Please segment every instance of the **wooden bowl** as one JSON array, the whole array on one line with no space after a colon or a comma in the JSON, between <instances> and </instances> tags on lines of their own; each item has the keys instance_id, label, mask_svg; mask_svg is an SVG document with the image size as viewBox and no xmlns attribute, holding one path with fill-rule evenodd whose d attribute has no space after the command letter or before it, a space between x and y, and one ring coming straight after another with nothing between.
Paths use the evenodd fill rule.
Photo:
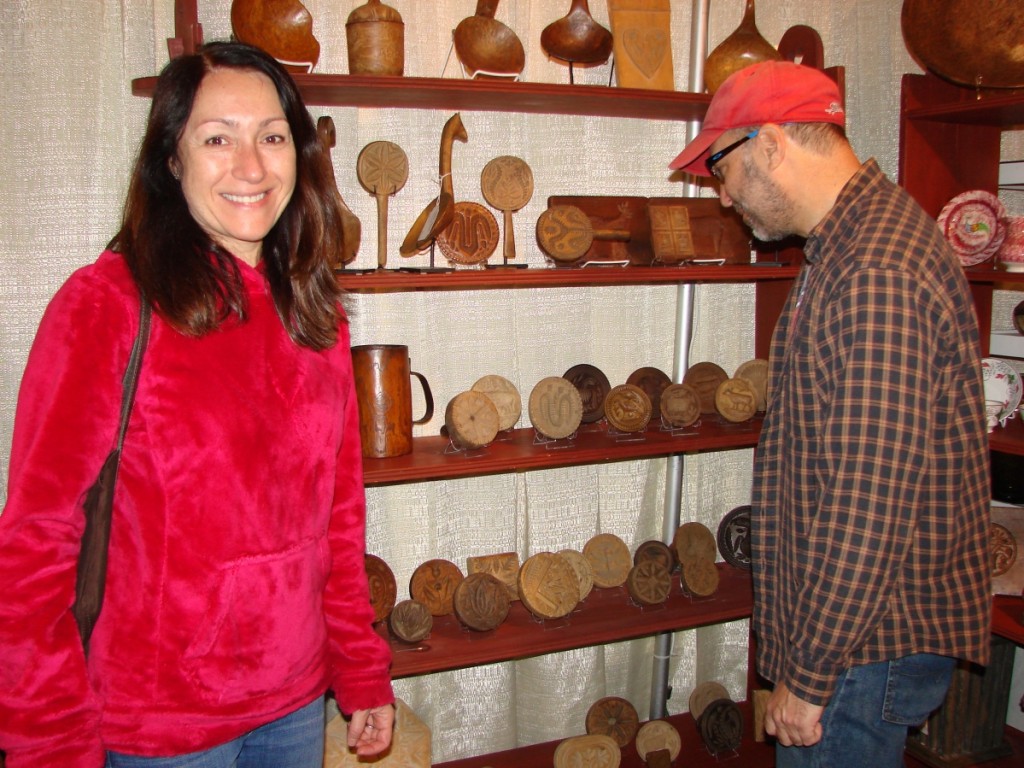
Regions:
<instances>
[{"instance_id":1,"label":"wooden bowl","mask_svg":"<svg viewBox=\"0 0 1024 768\"><path fill-rule=\"evenodd\" d=\"M454 32L454 47L459 58L468 73L474 76L478 74L504 76L514 76L520 74L525 66L525 51L519 38L509 27L493 18L494 9L483 0L478 3L477 14L460 21Z\"/></svg>"},{"instance_id":2,"label":"wooden bowl","mask_svg":"<svg viewBox=\"0 0 1024 768\"><path fill-rule=\"evenodd\" d=\"M299 0L233 0L231 11L231 24L234 35L239 41L260 47L292 71L311 71L318 61L321 47L312 32L312 16Z\"/></svg>"},{"instance_id":3,"label":"wooden bowl","mask_svg":"<svg viewBox=\"0 0 1024 768\"><path fill-rule=\"evenodd\" d=\"M1024 60L1021 56L1021 41L1024 36L1024 11L1019 0L992 0L984 4L984 11L972 0L905 0L902 8L901 25L908 52L924 67L955 83L977 87L1008 88L1024 87Z\"/></svg>"}]
</instances>

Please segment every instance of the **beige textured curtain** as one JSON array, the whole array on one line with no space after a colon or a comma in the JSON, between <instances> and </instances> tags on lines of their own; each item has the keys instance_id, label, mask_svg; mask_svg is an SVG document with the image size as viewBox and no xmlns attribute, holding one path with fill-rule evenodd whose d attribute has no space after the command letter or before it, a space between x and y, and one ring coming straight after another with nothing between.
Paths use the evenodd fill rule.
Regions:
<instances>
[{"instance_id":1,"label":"beige textured curtain","mask_svg":"<svg viewBox=\"0 0 1024 768\"><path fill-rule=\"evenodd\" d=\"M73 269L94 259L116 228L128 171L149 103L130 94L130 78L154 74L166 60L165 39L173 35L173 0L5 0L0 11L0 356L0 498L5 498L11 426L20 375L38 320L49 297ZM447 401L485 373L507 376L527 395L535 382L582 362L598 365L616 385L641 365L671 371L676 291L670 287L437 292L352 297L354 343L407 343L416 369L428 377L440 409L418 434L437 434ZM661 535L666 462L654 460L369 489L368 549L391 564L405 598L410 574L425 559L441 557L465 566L466 557L515 550L524 558L540 550L579 549L596 532L615 532L631 546ZM433 730L434 760L439 761L582 733L589 704L604 695L626 696L647 716L654 641L642 640L399 681L396 689ZM679 196L683 186L665 167L682 146L684 126L672 122L466 112L462 115L470 140L454 148L453 175L456 199L483 202L478 175L488 160L500 154L518 154L534 169L533 200L514 217L520 258L537 268L545 263L533 239L533 225L551 194ZM761 0L757 20L762 33L774 44L792 24L812 25L824 37L826 64L846 66L851 139L861 157L875 156L890 175L896 174L899 76L917 69L903 48L897 1ZM363 222L363 248L354 266L375 265L375 202L357 183L354 157L371 140L390 140L404 148L411 164L408 184L390 200L389 257L396 263L398 246L422 207L436 194L437 143L448 112L389 109L370 110L312 107L313 116L330 115L337 126L336 175L345 200ZM736 699L745 696L747 624L741 622L677 635L673 649L670 712L685 711L693 685L712 678L723 682ZM698 287L692 362L711 359L730 371L752 355L753 291L749 286ZM406 22L406 75L460 77L454 55L446 67L453 27L476 9L474 0L389 0ZM681 520L699 520L714 529L724 513L750 499L750 450L686 458ZM568 82L568 70L545 59L538 44L542 28L568 11L569 0L511 0L498 6L497 18L515 30L527 49L526 81ZM345 20L360 0L306 0L322 50L317 72L347 73ZM672 0L672 35L677 89L686 84L691 2ZM737 26L743 13L744 0L712 0L710 31L712 48ZM230 0L199 0L199 12L207 40L228 36ZM607 67L576 71L577 82L606 83ZM606 2L590 0L594 18L607 25ZM1019 137L1010 136L1007 153L1022 149Z\"/></svg>"}]
</instances>

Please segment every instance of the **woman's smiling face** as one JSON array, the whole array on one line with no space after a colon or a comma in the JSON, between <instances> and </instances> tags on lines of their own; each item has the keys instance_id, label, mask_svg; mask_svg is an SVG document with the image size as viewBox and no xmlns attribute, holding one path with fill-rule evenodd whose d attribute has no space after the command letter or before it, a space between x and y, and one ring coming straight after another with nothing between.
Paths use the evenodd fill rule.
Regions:
<instances>
[{"instance_id":1,"label":"woman's smiling face","mask_svg":"<svg viewBox=\"0 0 1024 768\"><path fill-rule=\"evenodd\" d=\"M179 140L176 159L171 168L181 180L183 192L192 216L214 241L253 267L260 259L263 239L278 220L292 197L296 182L296 154L290 128L272 81L258 71L226 69L214 69L206 75L197 92L190 115Z\"/></svg>"}]
</instances>

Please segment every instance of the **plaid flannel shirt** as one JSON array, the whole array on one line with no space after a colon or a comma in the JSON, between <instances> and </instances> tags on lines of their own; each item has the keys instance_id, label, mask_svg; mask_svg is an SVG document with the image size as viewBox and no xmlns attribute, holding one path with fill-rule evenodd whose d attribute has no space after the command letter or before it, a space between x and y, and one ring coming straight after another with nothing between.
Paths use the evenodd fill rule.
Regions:
<instances>
[{"instance_id":1,"label":"plaid flannel shirt","mask_svg":"<svg viewBox=\"0 0 1024 768\"><path fill-rule=\"evenodd\" d=\"M759 672L811 704L826 704L839 674L848 667L925 651L987 664L991 602L989 553L990 483L978 330L969 286L960 265L935 224L903 190L888 180L872 159L845 186L833 209L811 234L805 246L806 263L788 299L771 343L769 406L755 461L752 533Z\"/></svg>"}]
</instances>

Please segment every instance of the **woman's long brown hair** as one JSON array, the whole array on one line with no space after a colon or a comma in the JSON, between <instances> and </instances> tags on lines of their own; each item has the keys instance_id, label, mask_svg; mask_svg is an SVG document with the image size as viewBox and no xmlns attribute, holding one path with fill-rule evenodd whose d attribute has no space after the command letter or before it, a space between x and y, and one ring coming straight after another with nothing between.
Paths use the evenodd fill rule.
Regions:
<instances>
[{"instance_id":1,"label":"woman's long brown hair","mask_svg":"<svg viewBox=\"0 0 1024 768\"><path fill-rule=\"evenodd\" d=\"M314 124L291 77L272 57L256 47L234 42L212 42L201 47L195 54L176 57L164 68L157 81L145 135L132 173L121 228L108 247L122 253L141 292L165 319L183 333L197 337L216 329L231 313L246 318L246 302L236 258L213 241L191 216L181 186L171 171L172 161L177 162L177 146L203 78L213 69L226 68L255 71L266 75L274 84L296 145L296 189L281 217L262 242L262 259L276 310L291 338L298 344L321 351L335 344L339 323L346 321L332 267L343 250L341 212L333 192L333 171Z\"/></svg>"}]
</instances>

